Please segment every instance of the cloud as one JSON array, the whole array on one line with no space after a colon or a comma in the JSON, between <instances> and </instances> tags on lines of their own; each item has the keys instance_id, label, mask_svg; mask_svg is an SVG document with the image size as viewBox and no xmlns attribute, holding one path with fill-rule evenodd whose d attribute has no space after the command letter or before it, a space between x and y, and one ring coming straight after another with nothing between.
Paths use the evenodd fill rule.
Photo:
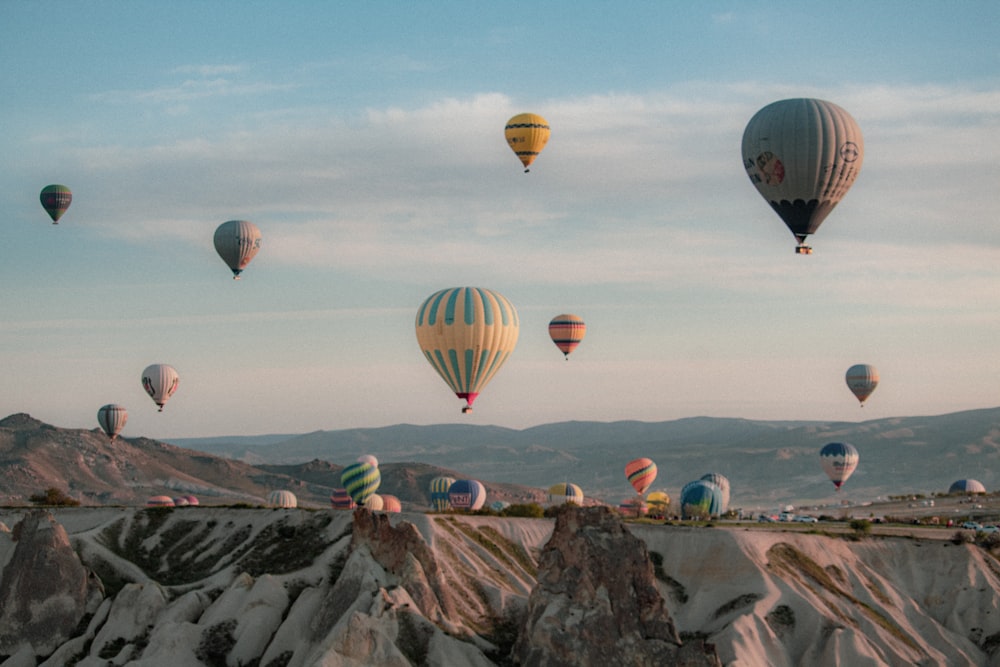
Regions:
<instances>
[{"instance_id":1,"label":"cloud","mask_svg":"<svg viewBox=\"0 0 1000 667\"><path fill-rule=\"evenodd\" d=\"M712 285L738 293L749 282L778 293L792 277L746 259L761 251L791 253L792 238L746 180L739 158L739 143L746 120L764 104L793 94L826 97L851 110L866 134L866 163L857 184L817 236L818 252L830 257L853 256L883 275L879 289L892 289L902 303L948 303L956 281L969 272L986 277L970 289L980 297L989 289L991 252L1000 242L1000 235L984 222L996 169L987 162L1000 151L996 91L963 86L847 87L831 90L806 90L749 83L723 85L693 82L646 95L602 95L546 100L539 104L554 127L550 144L527 176L503 142L502 123L519 110L508 96L496 93L446 98L421 106L373 108L354 118L307 112L270 119L252 130L233 130L152 146L98 146L76 152L76 160L98 175L94 199L106 203L96 227L140 243L155 244L166 238L203 244L205 221L247 217L263 227L269 262L397 278L445 274L499 276L518 266L516 282L615 284ZM839 276L818 256L808 261L823 266L834 292L869 288L860 277ZM942 276L936 295L906 291L916 272L933 270ZM118 191L143 192L141 200L116 198L108 183ZM226 90L226 84L204 81L205 90ZM961 269L954 268L953 253L962 256Z\"/></svg>"}]
</instances>

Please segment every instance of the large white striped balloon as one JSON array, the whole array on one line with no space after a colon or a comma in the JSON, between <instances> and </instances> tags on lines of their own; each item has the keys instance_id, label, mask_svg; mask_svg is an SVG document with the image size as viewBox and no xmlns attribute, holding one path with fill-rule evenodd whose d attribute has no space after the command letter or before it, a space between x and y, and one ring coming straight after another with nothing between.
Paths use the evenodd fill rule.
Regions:
<instances>
[{"instance_id":1,"label":"large white striped balloon","mask_svg":"<svg viewBox=\"0 0 1000 667\"><path fill-rule=\"evenodd\" d=\"M176 391L179 381L179 377L176 371L172 366L164 364L153 364L144 369L142 375L142 385L147 393L159 407L159 411L162 411L165 404Z\"/></svg>"},{"instance_id":2,"label":"large white striped balloon","mask_svg":"<svg viewBox=\"0 0 1000 667\"><path fill-rule=\"evenodd\" d=\"M220 225L216 230L214 236L214 244L217 252L233 273L235 279L239 279L241 273L258 252L261 246L262 239L260 230L254 223L244 220L231 220Z\"/></svg>"},{"instance_id":3,"label":"large white striped balloon","mask_svg":"<svg viewBox=\"0 0 1000 667\"><path fill-rule=\"evenodd\" d=\"M516 346L519 330L519 319L515 308L503 295L489 289L470 287L457 287L438 291L425 300L418 310L416 320L416 338L426 359L457 396L467 402L462 412L469 412L476 398L507 360Z\"/></svg>"},{"instance_id":4,"label":"large white striped balloon","mask_svg":"<svg viewBox=\"0 0 1000 667\"><path fill-rule=\"evenodd\" d=\"M864 142L860 128L847 111L833 103L816 99L799 98L778 101L764 107L752 117L745 129L742 141L742 160L751 182L780 217L799 242L796 252L807 254L812 251L805 243L806 236L813 234L854 183L860 171L864 155Z\"/></svg>"},{"instance_id":5,"label":"large white striped balloon","mask_svg":"<svg viewBox=\"0 0 1000 667\"><path fill-rule=\"evenodd\" d=\"M859 455L857 449L849 443L832 442L827 444L821 449L820 456L823 469L838 491L844 482L852 475L859 463Z\"/></svg>"}]
</instances>

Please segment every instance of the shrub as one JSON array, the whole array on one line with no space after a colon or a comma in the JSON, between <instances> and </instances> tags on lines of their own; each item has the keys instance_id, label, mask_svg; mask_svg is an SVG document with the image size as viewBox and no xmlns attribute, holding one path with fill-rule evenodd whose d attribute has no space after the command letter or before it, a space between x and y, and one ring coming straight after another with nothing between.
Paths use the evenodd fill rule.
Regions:
<instances>
[{"instance_id":1,"label":"shrub","mask_svg":"<svg viewBox=\"0 0 1000 667\"><path fill-rule=\"evenodd\" d=\"M47 506L56 506L73 507L81 505L79 501L69 496L60 489L54 487L50 487L43 492L31 495L28 500L35 504Z\"/></svg>"},{"instance_id":2,"label":"shrub","mask_svg":"<svg viewBox=\"0 0 1000 667\"><path fill-rule=\"evenodd\" d=\"M501 516L509 517L532 518L543 518L544 514L543 508L536 503L529 503L527 504L513 504L505 508L500 512Z\"/></svg>"},{"instance_id":3,"label":"shrub","mask_svg":"<svg viewBox=\"0 0 1000 667\"><path fill-rule=\"evenodd\" d=\"M870 521L866 519L852 519L849 524L850 528L854 531L857 536L866 536L871 534L872 530L872 525Z\"/></svg>"}]
</instances>

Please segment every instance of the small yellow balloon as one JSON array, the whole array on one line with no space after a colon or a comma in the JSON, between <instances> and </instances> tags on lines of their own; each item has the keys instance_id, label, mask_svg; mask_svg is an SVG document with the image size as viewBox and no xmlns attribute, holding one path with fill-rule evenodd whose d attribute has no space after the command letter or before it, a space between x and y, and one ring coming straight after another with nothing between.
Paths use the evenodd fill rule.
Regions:
<instances>
[{"instance_id":1,"label":"small yellow balloon","mask_svg":"<svg viewBox=\"0 0 1000 667\"><path fill-rule=\"evenodd\" d=\"M520 160L525 168L525 172L546 145L550 135L550 128L548 122L540 115L529 113L524 113L513 116L507 123L505 127L505 136L508 144Z\"/></svg>"}]
</instances>

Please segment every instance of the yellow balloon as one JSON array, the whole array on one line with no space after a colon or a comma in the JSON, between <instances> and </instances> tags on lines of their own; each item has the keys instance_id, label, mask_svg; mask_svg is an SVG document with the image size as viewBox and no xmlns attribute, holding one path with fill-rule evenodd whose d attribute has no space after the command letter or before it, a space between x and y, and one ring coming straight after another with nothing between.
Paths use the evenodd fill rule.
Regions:
<instances>
[{"instance_id":1,"label":"yellow balloon","mask_svg":"<svg viewBox=\"0 0 1000 667\"><path fill-rule=\"evenodd\" d=\"M516 345L519 331L519 321L516 309L505 297L491 290L471 287L459 287L441 290L430 296L419 308L416 319L416 337L422 351L427 360L458 397L468 402L462 412L469 412L477 396L509 357Z\"/></svg>"},{"instance_id":2,"label":"yellow balloon","mask_svg":"<svg viewBox=\"0 0 1000 667\"><path fill-rule=\"evenodd\" d=\"M520 160L525 168L525 172L546 145L550 135L550 128L547 121L539 115L530 113L523 113L510 118L505 127L505 136L508 144Z\"/></svg>"}]
</instances>

